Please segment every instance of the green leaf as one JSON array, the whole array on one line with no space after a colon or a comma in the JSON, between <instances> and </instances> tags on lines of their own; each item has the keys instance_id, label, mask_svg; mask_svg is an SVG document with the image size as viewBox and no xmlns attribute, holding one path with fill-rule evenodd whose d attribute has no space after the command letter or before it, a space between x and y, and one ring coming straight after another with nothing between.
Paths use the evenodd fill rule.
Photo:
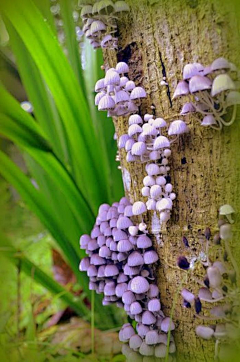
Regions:
<instances>
[{"instance_id":1,"label":"green leaf","mask_svg":"<svg viewBox=\"0 0 240 362\"><path fill-rule=\"evenodd\" d=\"M60 47L55 36L34 4L31 0L17 0L11 1L3 0L1 3L2 11L15 28L30 53L48 86L52 94L65 127L71 150L71 158L73 162L73 172L79 184L83 183L86 192L96 212L98 206L102 201L107 199L104 186L107 182L103 169L105 167L100 146L92 125L87 103L74 73ZM101 194L99 191L99 186L101 189Z\"/></svg>"}]
</instances>

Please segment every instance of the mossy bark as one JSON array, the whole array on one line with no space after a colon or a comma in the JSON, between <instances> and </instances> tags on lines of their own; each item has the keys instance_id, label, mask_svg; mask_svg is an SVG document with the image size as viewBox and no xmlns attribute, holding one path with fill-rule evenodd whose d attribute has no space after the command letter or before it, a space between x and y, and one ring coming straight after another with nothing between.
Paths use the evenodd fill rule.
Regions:
<instances>
[{"instance_id":1,"label":"mossy bark","mask_svg":"<svg viewBox=\"0 0 240 362\"><path fill-rule=\"evenodd\" d=\"M218 209L222 204L229 203L235 208L234 241L231 246L237 259L239 260L240 250L238 239L240 231L238 226L240 198L239 186L240 182L240 134L239 119L230 127L225 127L221 132L202 127L194 118L188 117L184 119L189 123L190 133L180 139L172 148L172 154L170 163L172 184L177 195L174 205L172 216L165 229L155 237L155 245L160 257L160 266L156 269L161 296L161 301L165 314L169 316L175 297L176 303L173 313L173 319L176 325L174 336L179 356L177 360L194 361L214 361L214 340L205 341L196 337L195 326L203 322L196 317L192 309L183 309L179 289L186 274L175 267L177 257L184 254L189 256L198 255L202 247L198 236L209 226L213 234L217 227ZM104 51L105 67L115 66L117 61L126 61L130 68L129 78L146 89L148 96L141 105L141 115L152 112L151 106L155 107L156 116L162 117L169 122L174 119L178 119L183 100L171 100L176 85L181 78L183 66L189 62L199 62L206 66L218 57L223 56L238 65L239 39L238 9L234 2L228 2L209 0L170 0L148 1L129 2L131 9L130 13L121 17L118 23L119 29L119 47L117 51L111 50ZM126 163L125 152L121 150L121 164L126 192L132 201L141 200L142 180L146 173L143 165L136 163ZM127 131L128 123L126 118L118 118L114 120L118 137ZM152 232L153 223L156 229L156 219L150 211L144 219ZM185 284L195 293L200 288L189 275ZM187 237L192 251L187 251L182 242L182 235ZM166 77L167 86L161 85L162 77ZM203 313L208 307L204 305ZM200 275L204 272L199 270Z\"/></svg>"}]
</instances>

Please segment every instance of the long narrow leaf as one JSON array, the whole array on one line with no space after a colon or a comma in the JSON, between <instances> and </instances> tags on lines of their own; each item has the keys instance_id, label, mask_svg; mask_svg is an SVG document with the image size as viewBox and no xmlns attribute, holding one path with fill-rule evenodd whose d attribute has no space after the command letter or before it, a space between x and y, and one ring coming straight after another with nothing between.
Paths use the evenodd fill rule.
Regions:
<instances>
[{"instance_id":1,"label":"long narrow leaf","mask_svg":"<svg viewBox=\"0 0 240 362\"><path fill-rule=\"evenodd\" d=\"M28 137L33 137L34 135L29 134L22 129L10 118L0 114L0 132L20 146L43 168L68 199L70 207L78 219L80 227L84 230L89 230L89 225L93 225L94 221L94 216L85 197L76 186L73 180L58 159L50 152L28 145Z\"/></svg>"},{"instance_id":2,"label":"long narrow leaf","mask_svg":"<svg viewBox=\"0 0 240 362\"><path fill-rule=\"evenodd\" d=\"M59 2L60 6L60 10L63 22L63 27L65 35L65 44L67 48L68 54L68 58L70 62L78 80L84 95L86 98L86 90L85 83L83 75L81 63L80 59L79 46L76 39L76 34L75 25L73 20L74 0L60 0Z\"/></svg>"},{"instance_id":3,"label":"long narrow leaf","mask_svg":"<svg viewBox=\"0 0 240 362\"><path fill-rule=\"evenodd\" d=\"M0 163L2 168L1 172L4 178L11 184L12 184L21 195L24 200L32 210L36 214L58 242L68 262L76 276L80 284L87 295L90 298L91 293L88 287L88 276L84 273L80 273L78 269L79 259L74 249L65 234L60 224L55 222L56 220L49 209L48 204L44 198L35 188L30 181L6 155L0 150ZM101 300L100 296L96 296L96 305L99 311L99 318L106 313L102 309ZM114 319L110 312L109 319L109 324ZM105 325L104 320L101 325Z\"/></svg>"},{"instance_id":4,"label":"long narrow leaf","mask_svg":"<svg viewBox=\"0 0 240 362\"><path fill-rule=\"evenodd\" d=\"M21 262L21 270L27 275L32 278L38 283L47 289L53 294L55 295L59 294L59 297L69 306L74 310L81 316L89 319L90 315L89 311L85 305L81 301L77 301L75 296L69 292L59 284L51 277L44 272L43 270L33 263L25 256L23 252L17 251L9 242L4 242L1 236L1 247L5 249L4 253L14 265L17 265L20 260Z\"/></svg>"},{"instance_id":5,"label":"long narrow leaf","mask_svg":"<svg viewBox=\"0 0 240 362\"><path fill-rule=\"evenodd\" d=\"M71 147L72 157L74 160L74 171L79 183L84 181L85 185L89 184L89 188L85 188L86 193L90 196L94 203L95 211L100 202L104 199L106 199L104 187L106 180L104 180L102 153L93 128L91 124L90 117L87 105L81 89L61 49L49 27L47 25L40 13L31 0L15 0L11 2L4 0L1 4L3 11L17 31L21 37L41 72L53 95L66 129ZM102 187L102 195L99 191L98 185ZM97 174L98 184L94 181ZM98 155L98 162L95 156L96 152ZM75 121L79 119L79 123Z\"/></svg>"},{"instance_id":6,"label":"long narrow leaf","mask_svg":"<svg viewBox=\"0 0 240 362\"><path fill-rule=\"evenodd\" d=\"M9 21L5 19L10 37L11 41L11 46L16 58L20 75L30 101L34 106L34 115L47 137L51 142L52 147L55 152L61 159L63 161L67 163L69 162L69 151L67 147L67 140L65 131L49 90L46 86L38 69L32 58L21 39L14 28Z\"/></svg>"}]
</instances>

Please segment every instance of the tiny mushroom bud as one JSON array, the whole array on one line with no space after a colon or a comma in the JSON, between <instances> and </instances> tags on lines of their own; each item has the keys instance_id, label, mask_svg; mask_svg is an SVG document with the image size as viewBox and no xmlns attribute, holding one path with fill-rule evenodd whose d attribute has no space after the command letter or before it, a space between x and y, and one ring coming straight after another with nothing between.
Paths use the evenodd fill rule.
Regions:
<instances>
[{"instance_id":1,"label":"tiny mushroom bud","mask_svg":"<svg viewBox=\"0 0 240 362\"><path fill-rule=\"evenodd\" d=\"M185 300L191 304L194 302L195 298L194 294L187 290L188 289L183 289L181 293L182 296L184 300Z\"/></svg>"},{"instance_id":2,"label":"tiny mushroom bud","mask_svg":"<svg viewBox=\"0 0 240 362\"><path fill-rule=\"evenodd\" d=\"M155 323L156 322L156 318L154 314L153 313L149 311L145 311L144 313L143 311L142 319L142 323L146 325L151 325Z\"/></svg>"},{"instance_id":3,"label":"tiny mushroom bud","mask_svg":"<svg viewBox=\"0 0 240 362\"><path fill-rule=\"evenodd\" d=\"M144 256L144 262L146 265L151 264L152 264L158 261L158 255L155 251L151 250L146 252L145 251L143 258Z\"/></svg>"},{"instance_id":4,"label":"tiny mushroom bud","mask_svg":"<svg viewBox=\"0 0 240 362\"><path fill-rule=\"evenodd\" d=\"M130 348L135 350L139 348L140 347L142 343L142 338L138 335L136 334L132 336L131 337L129 341L129 344Z\"/></svg>"},{"instance_id":5,"label":"tiny mushroom bud","mask_svg":"<svg viewBox=\"0 0 240 362\"><path fill-rule=\"evenodd\" d=\"M159 300L155 298L156 299L151 299L148 303L148 310L152 312L156 312L160 311L161 307L160 301Z\"/></svg>"},{"instance_id":6,"label":"tiny mushroom bud","mask_svg":"<svg viewBox=\"0 0 240 362\"><path fill-rule=\"evenodd\" d=\"M153 356L154 354L154 347L152 346L147 345L145 342L142 342L141 347L140 345L139 353L144 356Z\"/></svg>"}]
</instances>

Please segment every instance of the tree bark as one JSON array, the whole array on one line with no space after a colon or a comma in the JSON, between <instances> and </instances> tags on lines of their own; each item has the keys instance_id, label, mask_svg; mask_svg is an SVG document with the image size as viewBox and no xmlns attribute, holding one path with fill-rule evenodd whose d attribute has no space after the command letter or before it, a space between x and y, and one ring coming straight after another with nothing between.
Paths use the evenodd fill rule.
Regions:
<instances>
[{"instance_id":1,"label":"tree bark","mask_svg":"<svg viewBox=\"0 0 240 362\"><path fill-rule=\"evenodd\" d=\"M172 153L170 164L171 169L170 173L174 191L177 195L170 220L165 229L156 233L158 217L149 211L144 219L155 239L155 246L159 254L160 264L157 273L161 301L165 315L170 315L174 298L176 302L173 313L173 319L176 325L174 335L179 360L203 362L201 361L214 361L214 340L206 341L195 336L195 326L204 322L195 317L193 309L182 308L182 298L180 294L181 283L187 274L175 266L178 255L185 255L189 258L199 254L202 246L198 236L209 226L213 234L217 230L218 208L225 203L231 204L235 209L234 242L231 246L236 259L239 260L240 250L238 240L240 232L238 225L239 217L240 194L239 189L240 182L239 119L230 127L226 127L220 132L202 126L190 116L184 117L191 131L171 147ZM118 23L118 50L104 50L104 62L106 67L116 66L117 61L126 61L130 68L129 78L145 88L149 97L142 102L140 114L152 113L151 105L155 107L156 116L164 118L168 122L178 118L183 100L171 100L178 81L182 79L182 70L185 64L192 62L199 62L206 66L218 57L223 56L237 65L239 48L239 29L238 18L239 10L235 4L216 0L171 0L127 2L132 6L130 13L121 17ZM146 173L143 164L126 162L126 152L121 150L121 164L126 193L132 202L145 199L141 196L142 181ZM114 120L117 136L127 132L128 118L118 118ZM184 286L196 293L200 286L188 275ZM188 252L182 241L183 236L187 236L190 246ZM198 276L203 278L205 270L197 270ZM210 308L203 302L203 315ZM161 86L164 76L169 86Z\"/></svg>"}]
</instances>

